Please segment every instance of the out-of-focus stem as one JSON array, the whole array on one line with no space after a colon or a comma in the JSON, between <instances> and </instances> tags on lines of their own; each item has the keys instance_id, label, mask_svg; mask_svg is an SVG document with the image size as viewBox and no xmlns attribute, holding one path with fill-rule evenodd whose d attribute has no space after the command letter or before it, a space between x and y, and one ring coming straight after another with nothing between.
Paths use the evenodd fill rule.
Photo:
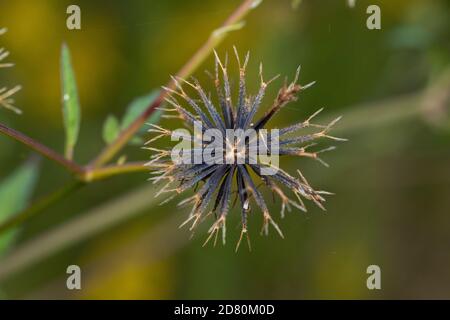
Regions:
<instances>
[{"instance_id":1,"label":"out-of-focus stem","mask_svg":"<svg viewBox=\"0 0 450 320\"><path fill-rule=\"evenodd\" d=\"M129 194L124 195L74 218L71 220L39 236L32 241L25 244L14 250L7 256L0 260L0 282L11 274L17 272L30 265L54 253L71 245L108 229L136 215L141 211L154 205L157 200L152 196L148 197L155 192L154 186L146 185L130 192Z\"/></svg>"},{"instance_id":2,"label":"out-of-focus stem","mask_svg":"<svg viewBox=\"0 0 450 320\"><path fill-rule=\"evenodd\" d=\"M0 224L0 238L3 233L19 225L25 221L39 214L48 207L55 202L62 199L74 191L81 187L83 183L79 181L73 181L60 189L45 197L38 201L33 205L20 213L13 216Z\"/></svg>"}]
</instances>

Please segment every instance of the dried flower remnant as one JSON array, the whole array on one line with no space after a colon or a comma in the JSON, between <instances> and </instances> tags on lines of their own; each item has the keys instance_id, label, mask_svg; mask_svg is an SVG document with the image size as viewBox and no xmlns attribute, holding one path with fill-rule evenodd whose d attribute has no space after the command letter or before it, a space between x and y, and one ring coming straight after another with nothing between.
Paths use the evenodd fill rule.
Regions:
<instances>
[{"instance_id":1,"label":"dried flower remnant","mask_svg":"<svg viewBox=\"0 0 450 320\"><path fill-rule=\"evenodd\" d=\"M20 86L16 86L10 89L6 87L0 87L0 106L10 110L18 114L22 113L20 109L19 109L14 106L14 102L13 95L22 88ZM15 64L11 63L2 62L9 56L9 52L3 48L0 48L0 68L6 68L11 67ZM0 36L7 32L7 28L0 28Z\"/></svg>"},{"instance_id":2,"label":"dried flower remnant","mask_svg":"<svg viewBox=\"0 0 450 320\"><path fill-rule=\"evenodd\" d=\"M179 206L192 204L192 209L187 219L180 227L190 224L190 230L193 231L199 223L207 217L214 214L215 220L209 231L205 244L214 237L214 245L221 229L222 239L225 242L227 216L232 206L239 199L241 214L241 232L236 251L245 237L250 248L248 232L248 216L251 209L250 203L252 199L262 212L263 224L261 233L268 234L269 224L283 237L281 230L272 217L256 180L260 181L281 200L281 218L285 211L294 207L306 212L303 199L311 200L324 211L325 196L331 193L313 189L301 172L297 170L299 177L294 177L277 166L273 174L263 174L262 172L273 167L273 163L251 161L248 155L244 155L245 163L223 161L215 164L205 162L190 164L174 162L171 158L171 151L153 148L148 145L161 137L170 137L175 132L152 124L149 132L155 133L156 137L148 141L146 148L154 153L147 165L152 168L154 177L150 178L155 184L164 180L165 184L155 196L165 193L175 193L169 199L182 192L202 184L193 196L180 202ZM190 81L180 78L172 78L177 89L163 88L169 92L166 102L171 106L163 110L176 113L165 116L169 118L179 118L191 129L197 130L213 129L223 133L233 130L254 130L258 138L274 115L290 102L296 101L299 93L314 84L301 85L297 83L300 71L299 67L291 84L284 83L270 107L260 119L254 121L255 116L262 103L267 86L278 77L265 81L262 74L262 63L260 67L260 88L254 96L247 94L246 83L246 69L249 59L248 52L242 64L236 48L234 49L239 69L238 91L236 102L232 97L230 82L227 70L227 58L223 64L215 51L215 75L210 75L213 79L221 115L212 100L195 78ZM310 151L309 148L313 146L312 141L323 138L339 141L346 140L328 134L340 117L325 126L311 123L312 119L323 109L320 109L305 120L287 127L278 129L277 156L291 155L315 159L327 166L325 162L318 157L320 153L335 149L331 147L318 151ZM213 143L201 134L188 135L192 142L196 142L203 152ZM231 139L224 133L224 139L218 143L232 148L232 159L239 151L237 139ZM189 85L197 94L198 100L190 97L181 84ZM272 148L274 137L270 134L264 142L269 146L269 153L276 152ZM299 130L311 127L315 132L302 135L295 135ZM252 152L251 141L245 141L243 151ZM228 159L230 155L228 148L218 158ZM177 99L182 99L194 112L183 107ZM190 150L189 157L195 157L196 147ZM294 198L287 196L285 189L292 193Z\"/></svg>"}]
</instances>

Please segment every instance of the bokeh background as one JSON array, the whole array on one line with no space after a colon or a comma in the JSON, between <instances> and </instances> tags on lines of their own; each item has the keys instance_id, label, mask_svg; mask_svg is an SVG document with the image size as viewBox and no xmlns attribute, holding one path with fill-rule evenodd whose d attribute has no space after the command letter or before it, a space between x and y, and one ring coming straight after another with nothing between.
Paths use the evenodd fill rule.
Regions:
<instances>
[{"instance_id":1,"label":"bokeh background","mask_svg":"<svg viewBox=\"0 0 450 320\"><path fill-rule=\"evenodd\" d=\"M210 221L204 224L191 239L188 231L177 228L189 212L176 207L176 201L158 207L146 173L131 174L96 183L79 190L21 226L13 246L2 252L0 271L8 264L18 265L2 275L0 289L2 298L158 299L241 299L432 298L450 298L450 123L449 119L450 3L444 0L357 0L353 9L343 0L303 0L295 10L288 0L264 0L260 7L250 13L243 29L232 33L217 49L222 55L236 45L241 53L250 50L249 83L253 90L257 89L258 63L263 60L266 76L280 74L292 77L298 64L302 65L301 84L317 80L316 84L276 117L274 124L280 126L302 120L320 107L325 107L322 122L340 114L344 116L335 133L351 140L323 157L332 166L328 169L309 159L283 159L282 165L291 172L300 167L312 185L337 193L328 199L326 214L308 202L308 214L294 211L279 219L279 202L270 205L286 237L283 241L274 231L267 237L258 236L263 218L255 211L250 218L252 253L244 246L235 254L234 247L239 235L239 211L235 209L228 224L228 241L226 245L202 247ZM104 145L101 136L103 122L109 113L120 117L130 101L164 84L239 4L238 0L218 1L189 0L75 1L82 9L82 31L68 31L65 26L66 7L74 1L38 0L0 0L0 23L10 31L0 38L1 46L8 48L17 67L1 71L1 83L22 84L23 90L16 95L17 104L25 113L20 117L0 109L0 121L62 151L63 137L59 75L59 55L62 42L66 42L71 49L82 108L81 138L76 150L76 160L85 165ZM44 159L40 163L37 183L31 200L38 199L70 181L68 173ZM31 152L17 143L0 136L0 182L30 158ZM74 263L82 268L82 291L66 290L66 267ZM380 265L382 273L382 290L369 291L366 287L366 268L373 264ZM366 7L378 3L382 12L382 30L367 30ZM123 150L130 160L146 160L148 153L135 146ZM214 67L210 57L194 74L203 81L208 81L202 70ZM265 101L268 105L281 83L280 79L270 90ZM49 254L38 255L56 243L64 244ZM176 126L177 122L162 121L165 125ZM119 223L107 223L121 215ZM94 230L86 235L86 229L95 225ZM74 235L74 241L63 242ZM91 221L85 217L100 217ZM35 254L38 258L27 262Z\"/></svg>"}]
</instances>

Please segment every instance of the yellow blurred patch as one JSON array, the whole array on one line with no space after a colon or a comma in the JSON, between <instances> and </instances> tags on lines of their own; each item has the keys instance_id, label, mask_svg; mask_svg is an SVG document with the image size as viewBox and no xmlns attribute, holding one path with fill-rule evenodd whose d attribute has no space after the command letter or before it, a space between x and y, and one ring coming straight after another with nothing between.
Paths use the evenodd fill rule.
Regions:
<instances>
[{"instance_id":1,"label":"yellow blurred patch","mask_svg":"<svg viewBox=\"0 0 450 320\"><path fill-rule=\"evenodd\" d=\"M315 276L315 286L318 296L315 298L322 299L348 299L363 298L368 295L368 290L366 287L367 276L366 271L368 258L364 244L359 244L345 243L337 248L335 252L331 252L318 257L316 265L317 269Z\"/></svg>"},{"instance_id":2,"label":"yellow blurred patch","mask_svg":"<svg viewBox=\"0 0 450 320\"><path fill-rule=\"evenodd\" d=\"M122 60L118 51L119 35L114 31L115 19L114 15L110 14L103 16L103 12L93 12L89 15L83 15L82 9L82 30L72 31L66 29L66 8L51 1L32 1L16 0L3 3L0 12L0 20L3 26L9 29L9 36L4 39L16 64L15 72L19 75L21 83L24 87L22 97L24 113L31 115L45 115L46 121L59 125L61 121L61 96L59 63L61 46L63 42L67 42L72 54L72 61L75 71L80 99L84 116L95 111L95 107L101 108L107 104L111 90L111 85L118 81L124 81L114 76L117 69L117 64Z\"/></svg>"},{"instance_id":3,"label":"yellow blurred patch","mask_svg":"<svg viewBox=\"0 0 450 320\"><path fill-rule=\"evenodd\" d=\"M138 257L119 261L108 269L98 273L89 279L82 291L82 299L167 299L171 297L173 286L171 264L164 261L153 263L147 263Z\"/></svg>"}]
</instances>

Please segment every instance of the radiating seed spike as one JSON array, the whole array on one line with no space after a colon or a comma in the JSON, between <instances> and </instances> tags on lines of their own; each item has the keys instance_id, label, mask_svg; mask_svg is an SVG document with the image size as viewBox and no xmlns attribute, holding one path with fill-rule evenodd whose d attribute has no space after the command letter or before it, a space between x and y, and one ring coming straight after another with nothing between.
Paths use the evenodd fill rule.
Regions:
<instances>
[{"instance_id":1,"label":"radiating seed spike","mask_svg":"<svg viewBox=\"0 0 450 320\"><path fill-rule=\"evenodd\" d=\"M259 73L261 84L262 87L264 85L263 74L263 66L262 62L260 62L259 69Z\"/></svg>"},{"instance_id":2,"label":"radiating seed spike","mask_svg":"<svg viewBox=\"0 0 450 320\"><path fill-rule=\"evenodd\" d=\"M279 226L277 226L279 225L275 223L272 218L270 218L270 222L275 229L283 240L284 238L284 236Z\"/></svg>"},{"instance_id":3,"label":"radiating seed spike","mask_svg":"<svg viewBox=\"0 0 450 320\"><path fill-rule=\"evenodd\" d=\"M325 207L317 200L313 198L312 197L313 202L321 209L324 211L327 211Z\"/></svg>"},{"instance_id":4,"label":"radiating seed spike","mask_svg":"<svg viewBox=\"0 0 450 320\"><path fill-rule=\"evenodd\" d=\"M227 69L228 63L228 52L225 52L225 53L224 68Z\"/></svg>"},{"instance_id":5,"label":"radiating seed spike","mask_svg":"<svg viewBox=\"0 0 450 320\"><path fill-rule=\"evenodd\" d=\"M237 53L237 49L235 45L233 45L233 49L235 54L239 69L241 70L242 66L241 68L241 64L238 52Z\"/></svg>"},{"instance_id":6,"label":"radiating seed spike","mask_svg":"<svg viewBox=\"0 0 450 320\"><path fill-rule=\"evenodd\" d=\"M195 89L197 89L197 86L193 84L185 79L177 76L177 79L182 82L183 82L188 85ZM195 82L196 80L192 75L191 77L194 81Z\"/></svg>"},{"instance_id":7,"label":"radiating seed spike","mask_svg":"<svg viewBox=\"0 0 450 320\"><path fill-rule=\"evenodd\" d=\"M251 244L250 239L248 233L247 227L245 226L244 225L241 231L240 237L236 246L235 251L236 252L237 252L240 246L242 240L245 234L247 241L248 247L250 252L251 250Z\"/></svg>"},{"instance_id":8,"label":"radiating seed spike","mask_svg":"<svg viewBox=\"0 0 450 320\"><path fill-rule=\"evenodd\" d=\"M309 122L324 110L323 106L322 108L321 108L312 114L306 121L306 122L310 123Z\"/></svg>"},{"instance_id":9,"label":"radiating seed spike","mask_svg":"<svg viewBox=\"0 0 450 320\"><path fill-rule=\"evenodd\" d=\"M303 182L308 186L309 186L309 183L308 182L299 169L297 169L297 171Z\"/></svg>"},{"instance_id":10,"label":"radiating seed spike","mask_svg":"<svg viewBox=\"0 0 450 320\"><path fill-rule=\"evenodd\" d=\"M248 64L250 55L250 51L247 51L247 54L246 54L243 66L244 71L245 70Z\"/></svg>"},{"instance_id":11,"label":"radiating seed spike","mask_svg":"<svg viewBox=\"0 0 450 320\"><path fill-rule=\"evenodd\" d=\"M329 130L330 129L339 121L342 119L342 116L340 116L338 117L329 123L326 128Z\"/></svg>"},{"instance_id":12,"label":"radiating seed spike","mask_svg":"<svg viewBox=\"0 0 450 320\"><path fill-rule=\"evenodd\" d=\"M316 152L316 154L318 154L326 152L332 151L336 149L336 146L331 146L329 147Z\"/></svg>"},{"instance_id":13,"label":"radiating seed spike","mask_svg":"<svg viewBox=\"0 0 450 320\"><path fill-rule=\"evenodd\" d=\"M222 242L224 246L226 243L226 227L225 220L222 226Z\"/></svg>"},{"instance_id":14,"label":"radiating seed spike","mask_svg":"<svg viewBox=\"0 0 450 320\"><path fill-rule=\"evenodd\" d=\"M293 81L292 84L296 84L298 81L301 69L301 65L300 64L297 68L295 76Z\"/></svg>"},{"instance_id":15,"label":"radiating seed spike","mask_svg":"<svg viewBox=\"0 0 450 320\"><path fill-rule=\"evenodd\" d=\"M206 240L203 244L202 247L205 247L210 240L213 235L213 232L210 232L209 235Z\"/></svg>"},{"instance_id":16,"label":"radiating seed spike","mask_svg":"<svg viewBox=\"0 0 450 320\"><path fill-rule=\"evenodd\" d=\"M224 69L224 68L220 59L218 55L216 50L214 49L213 48L213 52L215 56L215 59L218 64L223 71Z\"/></svg>"},{"instance_id":17,"label":"radiating seed spike","mask_svg":"<svg viewBox=\"0 0 450 320\"><path fill-rule=\"evenodd\" d=\"M335 195L335 193L330 192L321 190L320 191L316 191L317 194L331 195Z\"/></svg>"},{"instance_id":18,"label":"radiating seed spike","mask_svg":"<svg viewBox=\"0 0 450 320\"><path fill-rule=\"evenodd\" d=\"M315 161L316 160L320 163L327 168L331 167L329 165L329 164L319 157L315 157Z\"/></svg>"},{"instance_id":19,"label":"radiating seed spike","mask_svg":"<svg viewBox=\"0 0 450 320\"><path fill-rule=\"evenodd\" d=\"M177 195L173 195L169 197L163 201L158 204L158 206L161 206L169 202L175 198L176 196Z\"/></svg>"},{"instance_id":20,"label":"radiating seed spike","mask_svg":"<svg viewBox=\"0 0 450 320\"><path fill-rule=\"evenodd\" d=\"M184 96L177 91L165 86L161 86L164 90L179 96L182 97ZM169 101L166 97L165 100L169 102Z\"/></svg>"},{"instance_id":21,"label":"radiating seed spike","mask_svg":"<svg viewBox=\"0 0 450 320\"><path fill-rule=\"evenodd\" d=\"M280 77L280 74L279 74L275 76L268 81L267 80L266 85L268 85Z\"/></svg>"},{"instance_id":22,"label":"radiating seed spike","mask_svg":"<svg viewBox=\"0 0 450 320\"><path fill-rule=\"evenodd\" d=\"M313 86L316 82L317 81L313 81L313 82L306 84L308 85L301 86L301 90L305 90Z\"/></svg>"},{"instance_id":23,"label":"radiating seed spike","mask_svg":"<svg viewBox=\"0 0 450 320\"><path fill-rule=\"evenodd\" d=\"M345 138L341 138L329 135L324 135L322 136L332 140L336 141L345 142L349 140Z\"/></svg>"}]
</instances>

